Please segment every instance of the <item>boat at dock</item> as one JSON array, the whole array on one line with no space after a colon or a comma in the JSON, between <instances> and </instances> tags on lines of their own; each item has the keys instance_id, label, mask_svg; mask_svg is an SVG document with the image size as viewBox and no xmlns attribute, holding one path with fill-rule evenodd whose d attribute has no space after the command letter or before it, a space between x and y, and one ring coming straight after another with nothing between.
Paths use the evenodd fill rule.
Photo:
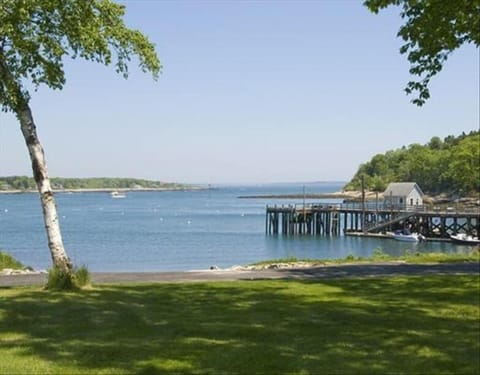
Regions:
<instances>
[{"instance_id":1,"label":"boat at dock","mask_svg":"<svg viewBox=\"0 0 480 375\"><path fill-rule=\"evenodd\" d=\"M425 237L418 233L412 233L409 231L403 230L405 231L397 231L393 234L393 238L396 240L406 242L418 242L422 241L426 238Z\"/></svg>"},{"instance_id":2,"label":"boat at dock","mask_svg":"<svg viewBox=\"0 0 480 375\"><path fill-rule=\"evenodd\" d=\"M460 244L471 245L480 245L480 239L477 237L463 233L458 233L458 234L450 236L452 242Z\"/></svg>"}]
</instances>

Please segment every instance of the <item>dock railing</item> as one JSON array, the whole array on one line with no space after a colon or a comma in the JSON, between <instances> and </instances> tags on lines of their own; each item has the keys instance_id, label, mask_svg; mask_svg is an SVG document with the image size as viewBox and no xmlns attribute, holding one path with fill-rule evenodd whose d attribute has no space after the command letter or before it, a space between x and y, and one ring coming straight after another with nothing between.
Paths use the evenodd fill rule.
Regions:
<instances>
[{"instance_id":1,"label":"dock railing","mask_svg":"<svg viewBox=\"0 0 480 375\"><path fill-rule=\"evenodd\" d=\"M471 214L480 214L480 207L439 207L428 205L406 206L391 206L380 204L376 205L375 203L367 202L365 205L365 211L371 212L375 211L384 212L392 211L399 212L412 212L438 214L462 214L466 213ZM305 211L310 212L316 210L354 211L361 212L363 208L361 203L352 202L346 203L299 203L276 205L267 205L266 207L267 211L275 211L292 210L298 212Z\"/></svg>"}]
</instances>

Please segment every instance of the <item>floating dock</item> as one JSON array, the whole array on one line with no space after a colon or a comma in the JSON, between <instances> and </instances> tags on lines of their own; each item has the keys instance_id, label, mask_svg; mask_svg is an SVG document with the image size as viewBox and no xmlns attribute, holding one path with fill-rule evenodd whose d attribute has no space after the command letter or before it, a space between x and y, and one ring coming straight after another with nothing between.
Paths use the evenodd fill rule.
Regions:
<instances>
[{"instance_id":1,"label":"floating dock","mask_svg":"<svg viewBox=\"0 0 480 375\"><path fill-rule=\"evenodd\" d=\"M458 211L454 209L441 210L424 207L417 207L405 209L397 209L371 206L361 207L357 204L348 204L314 203L316 204L276 205L266 207L265 234L275 235L280 234L288 236L299 235L326 236L331 235L335 236L351 234L362 235L376 235L401 229L408 228L413 232L417 232L430 239L449 239L451 234L464 233L477 236L480 231L480 208Z\"/></svg>"}]
</instances>

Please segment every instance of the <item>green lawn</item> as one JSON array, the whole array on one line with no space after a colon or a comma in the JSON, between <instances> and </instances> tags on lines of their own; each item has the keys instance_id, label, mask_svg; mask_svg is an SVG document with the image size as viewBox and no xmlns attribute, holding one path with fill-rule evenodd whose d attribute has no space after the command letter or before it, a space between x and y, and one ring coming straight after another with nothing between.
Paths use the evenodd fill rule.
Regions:
<instances>
[{"instance_id":1,"label":"green lawn","mask_svg":"<svg viewBox=\"0 0 480 375\"><path fill-rule=\"evenodd\" d=\"M166 373L251 374L358 374L478 374L480 370L480 280L478 276L429 276L309 281L256 281L131 285L102 285L75 293L59 293L30 288L0 288L0 373L116 374L127 373L143 374Z\"/></svg>"}]
</instances>

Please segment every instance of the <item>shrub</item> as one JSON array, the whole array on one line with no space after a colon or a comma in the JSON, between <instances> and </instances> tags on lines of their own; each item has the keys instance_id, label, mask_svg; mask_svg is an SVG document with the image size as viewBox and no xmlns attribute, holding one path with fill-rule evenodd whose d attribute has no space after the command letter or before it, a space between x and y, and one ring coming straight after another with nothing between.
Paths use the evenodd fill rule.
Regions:
<instances>
[{"instance_id":1,"label":"shrub","mask_svg":"<svg viewBox=\"0 0 480 375\"><path fill-rule=\"evenodd\" d=\"M374 249L374 250L371 258L374 260L386 260L392 258L387 254L379 247L378 247Z\"/></svg>"},{"instance_id":2,"label":"shrub","mask_svg":"<svg viewBox=\"0 0 480 375\"><path fill-rule=\"evenodd\" d=\"M351 261L355 261L355 256L352 254L350 254L346 256L345 260L350 262Z\"/></svg>"},{"instance_id":3,"label":"shrub","mask_svg":"<svg viewBox=\"0 0 480 375\"><path fill-rule=\"evenodd\" d=\"M72 273L68 273L56 266L49 269L47 282L46 289L50 290L65 291L74 290L78 289L78 288L75 282L75 275Z\"/></svg>"},{"instance_id":4,"label":"shrub","mask_svg":"<svg viewBox=\"0 0 480 375\"><path fill-rule=\"evenodd\" d=\"M46 289L50 290L63 291L72 291L77 290L90 284L91 279L90 274L87 267L83 266L75 269L72 273L68 273L55 266L49 269L47 282Z\"/></svg>"},{"instance_id":5,"label":"shrub","mask_svg":"<svg viewBox=\"0 0 480 375\"><path fill-rule=\"evenodd\" d=\"M90 284L91 280L90 272L86 266L83 266L75 270L75 280L76 284L78 287L82 287L86 286Z\"/></svg>"},{"instance_id":6,"label":"shrub","mask_svg":"<svg viewBox=\"0 0 480 375\"><path fill-rule=\"evenodd\" d=\"M7 268L14 269L23 269L24 267L22 263L17 260L12 256L6 252L0 251L0 270L3 269Z\"/></svg>"}]
</instances>

